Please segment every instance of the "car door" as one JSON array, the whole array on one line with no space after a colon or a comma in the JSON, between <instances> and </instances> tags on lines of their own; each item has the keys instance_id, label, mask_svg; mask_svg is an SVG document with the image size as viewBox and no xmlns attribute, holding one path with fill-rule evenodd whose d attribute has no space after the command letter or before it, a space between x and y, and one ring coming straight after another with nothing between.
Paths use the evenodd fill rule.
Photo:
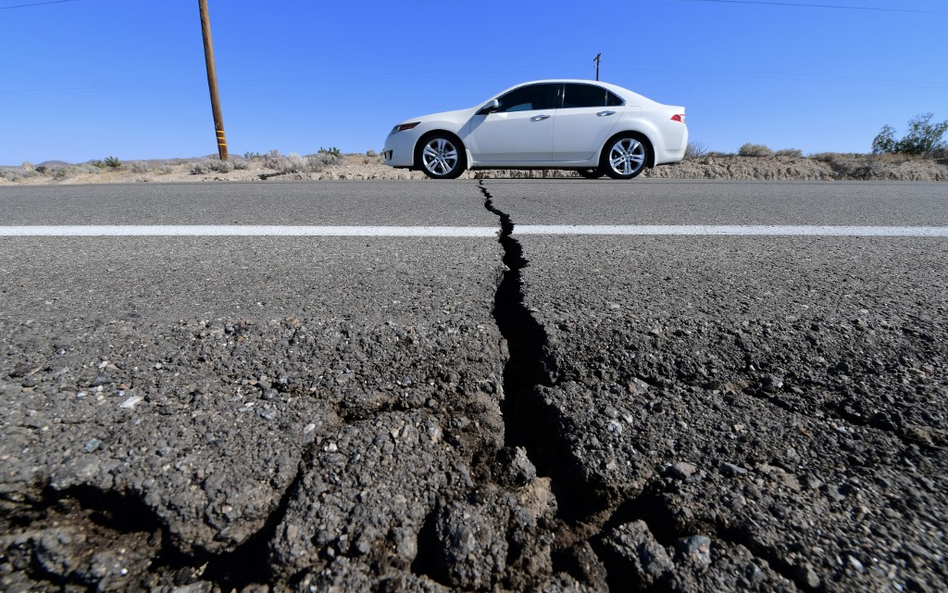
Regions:
<instances>
[{"instance_id":1,"label":"car door","mask_svg":"<svg viewBox=\"0 0 948 593\"><path fill-rule=\"evenodd\" d=\"M530 166L550 162L552 153L554 115L560 100L562 85L557 83L539 83L516 88L498 98L498 106L488 113L479 113L472 119L468 144L476 165Z\"/></svg>"},{"instance_id":2,"label":"car door","mask_svg":"<svg viewBox=\"0 0 948 593\"><path fill-rule=\"evenodd\" d=\"M553 160L558 163L581 163L590 161L608 138L615 127L624 108L622 99L599 85L579 83L565 83L562 106L555 115L555 124L553 132Z\"/></svg>"}]
</instances>

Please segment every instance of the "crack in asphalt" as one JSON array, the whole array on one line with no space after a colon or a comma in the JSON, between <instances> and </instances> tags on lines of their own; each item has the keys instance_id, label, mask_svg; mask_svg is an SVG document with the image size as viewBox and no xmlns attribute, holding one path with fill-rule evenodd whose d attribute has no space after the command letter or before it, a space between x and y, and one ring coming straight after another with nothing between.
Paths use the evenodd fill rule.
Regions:
<instances>
[{"instance_id":1,"label":"crack in asphalt","mask_svg":"<svg viewBox=\"0 0 948 593\"><path fill-rule=\"evenodd\" d=\"M557 500L557 516L562 523L558 535L559 550L554 561L554 571L567 572L582 582L586 576L573 569L569 555L575 545L584 542L589 543L607 570L606 584L610 590L627 590L634 584L615 577L623 571L611 561L602 540L605 533L627 522L641 520L662 545L670 546L678 539L692 534L675 527L675 523L657 497L658 479L654 478L637 491L612 490L580 479L563 462L568 454L568 444L560 437L555 404L545 401L537 388L554 388L564 380L550 351L548 334L526 305L521 273L530 263L524 256L522 245L512 235L515 226L510 216L495 205L493 196L482 179L477 186L485 198L485 208L500 218L501 230L499 241L504 249L503 263L508 267L496 292L494 315L498 326L509 347L509 358L504 371L504 420L507 446L523 446L539 472L550 477L552 488ZM794 585L810 591L795 569L775 551L753 544L753 538L725 525L708 525L704 528L722 541L741 545ZM638 582L637 591L665 591L669 583L661 581L648 586Z\"/></svg>"},{"instance_id":2,"label":"crack in asphalt","mask_svg":"<svg viewBox=\"0 0 948 593\"><path fill-rule=\"evenodd\" d=\"M506 446L523 447L540 475L548 476L557 502L557 551L554 555L554 572L567 572L582 582L586 577L575 570L567 550L576 544L590 539L596 532L590 529L589 518L597 526L609 513L608 496L594 485L576 479L562 463L568 453L568 445L560 436L555 405L545 401L538 388L555 388L563 379L549 347L548 335L525 303L521 271L529 265L519 241L512 237L514 224L510 216L495 205L493 196L482 180L478 186L485 200L485 208L500 218L501 230L499 241L504 250L503 262L507 268L495 296L494 316L502 336L507 340L509 355L504 371L504 392L503 413Z\"/></svg>"}]
</instances>

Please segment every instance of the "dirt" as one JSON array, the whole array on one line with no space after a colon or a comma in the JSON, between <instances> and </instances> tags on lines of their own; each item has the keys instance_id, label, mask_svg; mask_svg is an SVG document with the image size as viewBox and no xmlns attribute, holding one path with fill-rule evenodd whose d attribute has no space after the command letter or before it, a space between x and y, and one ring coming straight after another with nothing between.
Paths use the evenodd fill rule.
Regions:
<instances>
[{"instance_id":1,"label":"dirt","mask_svg":"<svg viewBox=\"0 0 948 593\"><path fill-rule=\"evenodd\" d=\"M18 167L0 167L0 184L44 185L50 184L223 182L243 182L267 180L284 181L426 179L421 172L390 168L376 155L349 154L338 156L332 163L288 172L269 167L266 159L233 157L227 172L211 170L210 165L220 164L216 157L126 162L117 167L87 164L78 165L56 162L33 165L26 163ZM679 164L656 167L643 173L644 178L750 180L820 180L948 181L948 164L944 160L852 154L822 154L809 157L776 157L705 156L688 159ZM578 177L574 172L561 170L531 171L525 170L466 171L461 178L485 179L498 178L535 178Z\"/></svg>"}]
</instances>

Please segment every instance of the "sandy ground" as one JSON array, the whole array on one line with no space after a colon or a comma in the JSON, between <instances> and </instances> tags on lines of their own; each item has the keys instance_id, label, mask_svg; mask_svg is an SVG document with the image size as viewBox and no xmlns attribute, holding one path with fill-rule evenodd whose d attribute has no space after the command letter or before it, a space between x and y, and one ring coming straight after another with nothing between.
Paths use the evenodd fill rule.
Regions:
<instances>
[{"instance_id":1,"label":"sandy ground","mask_svg":"<svg viewBox=\"0 0 948 593\"><path fill-rule=\"evenodd\" d=\"M76 165L60 162L52 162L34 165L28 163L15 167L0 167L0 185L20 184L25 185L162 182L240 182L270 180L288 181L425 179L423 173L386 167L379 156L351 154L333 158L316 155L305 157L272 155L249 159L235 156L225 165L215 157L123 162L118 168L90 163ZM943 160L849 154L824 154L807 157L766 157L704 156L674 165L658 167L645 172L642 176L656 178L750 180L877 180L900 181L948 181L948 162ZM492 171L466 171L463 178L570 177L576 173L561 170L539 171Z\"/></svg>"}]
</instances>

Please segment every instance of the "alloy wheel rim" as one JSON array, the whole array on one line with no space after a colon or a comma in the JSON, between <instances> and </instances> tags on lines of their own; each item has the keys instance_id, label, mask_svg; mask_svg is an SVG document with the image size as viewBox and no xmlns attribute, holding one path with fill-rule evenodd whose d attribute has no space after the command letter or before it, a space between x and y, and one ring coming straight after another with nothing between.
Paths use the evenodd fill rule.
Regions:
<instances>
[{"instance_id":1,"label":"alloy wheel rim","mask_svg":"<svg viewBox=\"0 0 948 593\"><path fill-rule=\"evenodd\" d=\"M458 158L457 150L452 143L443 138L436 138L427 144L423 151L423 159L426 169L436 175L445 175L451 172L457 166Z\"/></svg>"},{"instance_id":2,"label":"alloy wheel rim","mask_svg":"<svg viewBox=\"0 0 948 593\"><path fill-rule=\"evenodd\" d=\"M640 142L631 138L625 138L616 143L611 150L609 159L610 165L614 171L622 175L631 175L638 171L644 165L645 159L645 152L644 145Z\"/></svg>"}]
</instances>

